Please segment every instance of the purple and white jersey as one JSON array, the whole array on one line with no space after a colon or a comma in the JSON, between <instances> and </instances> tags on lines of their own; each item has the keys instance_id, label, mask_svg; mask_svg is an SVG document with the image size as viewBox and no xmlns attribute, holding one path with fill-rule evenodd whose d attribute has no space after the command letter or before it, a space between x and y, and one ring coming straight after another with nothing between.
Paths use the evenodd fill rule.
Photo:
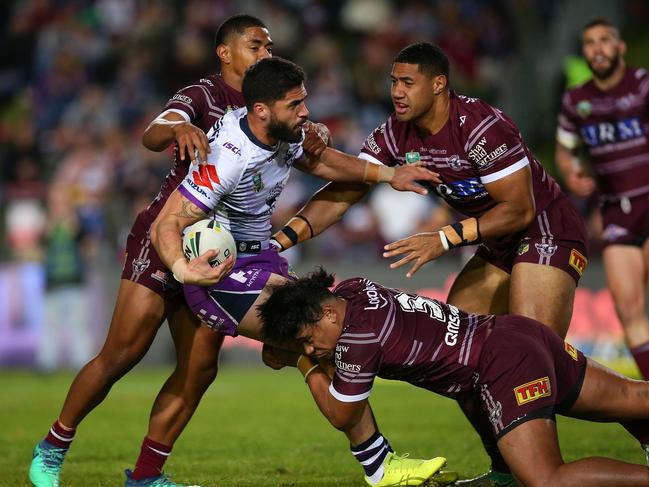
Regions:
<instances>
[{"instance_id":1,"label":"purple and white jersey","mask_svg":"<svg viewBox=\"0 0 649 487\"><path fill-rule=\"evenodd\" d=\"M279 142L273 146L268 146L257 139L249 128L245 108L241 108L227 114L219 120L208 133L211 151L206 165L193 166L179 187L180 192L208 214L213 213L214 218L230 230L236 240L249 241L261 241L262 249L267 248L271 230L271 215L278 197L287 183L293 163L303 157L302 141L298 143Z\"/></svg>"},{"instance_id":2,"label":"purple and white jersey","mask_svg":"<svg viewBox=\"0 0 649 487\"><path fill-rule=\"evenodd\" d=\"M582 143L585 147L592 162L599 189L604 198L615 200L624 197L629 198L649 193L649 141L647 135L649 128L649 74L643 69L627 67L623 79L612 89L605 91L600 90L592 80L574 89L567 91L564 95L558 120L557 139L559 143L569 149L574 149Z\"/></svg>"},{"instance_id":3,"label":"purple and white jersey","mask_svg":"<svg viewBox=\"0 0 649 487\"><path fill-rule=\"evenodd\" d=\"M246 105L245 104L242 94L224 82L220 75L212 75L201 79L196 83L181 89L166 103L164 111L172 111L179 114L187 121L198 127L207 133L217 120L227 112ZM167 175L158 195L145 211L149 222L154 220L170 195L187 175L191 163L190 159L180 160L178 147L175 143L174 158L174 164L171 170Z\"/></svg>"},{"instance_id":4,"label":"purple and white jersey","mask_svg":"<svg viewBox=\"0 0 649 487\"><path fill-rule=\"evenodd\" d=\"M369 397L375 377L405 381L417 386L451 397L462 391L470 390L473 385L473 377L488 327L493 321L493 316L482 316L466 313L453 306L428 298L405 293L383 287L366 279L354 278L342 282L333 290L334 294L347 300L343 331L336 344L335 357L336 371L329 390L336 399L345 402L356 402Z\"/></svg>"},{"instance_id":5,"label":"purple and white jersey","mask_svg":"<svg viewBox=\"0 0 649 487\"><path fill-rule=\"evenodd\" d=\"M548 175L523 142L517 126L508 116L481 100L460 95L450 91L449 120L437 134L427 134L419 130L413 122L399 122L394 114L367 137L359 157L373 162L390 166L421 162L440 174L443 184L431 186L451 207L468 216L478 217L496 205L484 185L496 181L530 165L537 214L543 211L560 193L559 185Z\"/></svg>"}]
</instances>

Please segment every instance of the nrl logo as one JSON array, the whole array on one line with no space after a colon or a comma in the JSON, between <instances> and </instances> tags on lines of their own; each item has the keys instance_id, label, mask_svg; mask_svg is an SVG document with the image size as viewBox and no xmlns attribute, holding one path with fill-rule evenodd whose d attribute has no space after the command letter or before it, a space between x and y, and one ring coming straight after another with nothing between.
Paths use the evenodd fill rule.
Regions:
<instances>
[{"instance_id":1,"label":"nrl logo","mask_svg":"<svg viewBox=\"0 0 649 487\"><path fill-rule=\"evenodd\" d=\"M407 153L406 152L405 159L407 164L410 164L421 161L420 152L411 151Z\"/></svg>"},{"instance_id":2,"label":"nrl logo","mask_svg":"<svg viewBox=\"0 0 649 487\"><path fill-rule=\"evenodd\" d=\"M253 189L255 192L259 192L264 189L265 186L262 179L261 174L257 173L255 173L252 178L253 185Z\"/></svg>"},{"instance_id":3,"label":"nrl logo","mask_svg":"<svg viewBox=\"0 0 649 487\"><path fill-rule=\"evenodd\" d=\"M518 248L517 253L520 257L521 256L523 255L529 251L529 243L521 243L519 247Z\"/></svg>"},{"instance_id":4,"label":"nrl logo","mask_svg":"<svg viewBox=\"0 0 649 487\"><path fill-rule=\"evenodd\" d=\"M590 101L586 100L581 100L583 101L578 102L576 108L577 112L580 117L585 118L589 116L591 114L592 110L592 105Z\"/></svg>"}]
</instances>

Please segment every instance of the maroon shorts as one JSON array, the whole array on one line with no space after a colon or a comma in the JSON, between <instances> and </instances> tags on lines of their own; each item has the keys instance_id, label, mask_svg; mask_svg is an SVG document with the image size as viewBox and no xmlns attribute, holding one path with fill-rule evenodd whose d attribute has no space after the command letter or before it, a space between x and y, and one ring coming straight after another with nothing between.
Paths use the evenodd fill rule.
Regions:
<instances>
[{"instance_id":1,"label":"maroon shorts","mask_svg":"<svg viewBox=\"0 0 649 487\"><path fill-rule=\"evenodd\" d=\"M476 370L475 387L480 395L483 409L487 413L497 439L524 422L538 418L554 418L554 414L568 411L579 396L586 368L586 359L584 355L562 339L548 327L532 319L516 315L496 316L491 333L484 343Z\"/></svg>"},{"instance_id":2,"label":"maroon shorts","mask_svg":"<svg viewBox=\"0 0 649 487\"><path fill-rule=\"evenodd\" d=\"M515 263L525 262L556 267L568 273L577 284L587 265L587 233L582 219L578 212L565 196L561 195L535 217L533 221L523 232L498 239L485 240L478 248L475 255L510 274Z\"/></svg>"},{"instance_id":3,"label":"maroon shorts","mask_svg":"<svg viewBox=\"0 0 649 487\"><path fill-rule=\"evenodd\" d=\"M151 217L143 212L139 214L134 223L127 239L125 260L121 278L138 283L157 293L165 300L179 301L183 300L182 286L173 278L172 272L164 265L151 243L149 233L151 222Z\"/></svg>"},{"instance_id":4,"label":"maroon shorts","mask_svg":"<svg viewBox=\"0 0 649 487\"><path fill-rule=\"evenodd\" d=\"M603 228L602 238L604 246L616 244L638 246L642 246L649 236L649 195L644 195L633 198L624 198L617 202L604 202L601 209Z\"/></svg>"}]
</instances>

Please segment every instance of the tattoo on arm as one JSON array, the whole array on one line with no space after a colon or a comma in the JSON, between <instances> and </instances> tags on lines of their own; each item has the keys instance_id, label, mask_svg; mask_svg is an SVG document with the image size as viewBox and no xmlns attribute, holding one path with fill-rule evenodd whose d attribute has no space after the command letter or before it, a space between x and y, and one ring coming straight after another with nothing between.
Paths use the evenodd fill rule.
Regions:
<instances>
[{"instance_id":1,"label":"tattoo on arm","mask_svg":"<svg viewBox=\"0 0 649 487\"><path fill-rule=\"evenodd\" d=\"M182 209L178 212L172 215L180 218L201 218L207 216L205 212L200 208L189 200L184 197L181 200Z\"/></svg>"}]
</instances>

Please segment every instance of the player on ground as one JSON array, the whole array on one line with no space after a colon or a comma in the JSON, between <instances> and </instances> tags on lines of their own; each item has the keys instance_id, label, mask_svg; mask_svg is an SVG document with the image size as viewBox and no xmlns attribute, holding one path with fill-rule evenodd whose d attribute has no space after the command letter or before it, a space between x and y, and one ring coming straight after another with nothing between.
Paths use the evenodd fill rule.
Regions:
<instances>
[{"instance_id":1,"label":"player on ground","mask_svg":"<svg viewBox=\"0 0 649 487\"><path fill-rule=\"evenodd\" d=\"M532 319L515 315L498 316L469 314L442 302L385 288L366 279L356 278L344 281L330 292L335 278L321 269L308 277L273 288L268 299L260 307L264 335L269 341L280 342L295 338L303 344L303 356L299 359L301 371L320 409L335 427L344 430L362 413L375 377L401 380L452 398L471 390L480 396L484 415L490 422L500 450L522 486L649 486L649 471L646 465L636 465L600 457L590 457L564 464L560 453L554 413L599 421L620 422L638 439L646 453L649 449L649 383L625 378L588 359L547 327ZM336 371L332 381L314 359L335 357ZM290 360L283 354L286 365L296 365L297 355Z\"/></svg>"},{"instance_id":2,"label":"player on ground","mask_svg":"<svg viewBox=\"0 0 649 487\"><path fill-rule=\"evenodd\" d=\"M336 157L334 163L327 163L335 149L326 148L320 158L310 161L303 150L303 130L308 118L303 71L293 63L279 58L270 58L258 62L247 71L242 86L246 107L227 114L215 124L208 134L211 149L205 166L197 166L170 196L151 227L151 240L162 260L184 286L187 303L206 325L220 335L241 335L261 340L261 327L255 308L261 301L260 294L267 283L281 283L290 278L287 263L270 244L271 216L276 201L287 182L293 166L324 179L346 181L389 182L396 189L416 189L415 179L436 181L436 175L421 167L387 168L381 172L368 170L369 163L350 156ZM404 473L425 481L441 467L443 460L423 461L391 457L389 443L375 429L369 433L355 426L346 431L352 445L352 451L365 470L367 482L373 485L393 485ZM209 215L232 232L239 253L235 264L231 256L213 269L208 263L216 251L210 251L188 263L182 251L183 228ZM373 421L370 409L366 408L356 424Z\"/></svg>"},{"instance_id":3,"label":"player on ground","mask_svg":"<svg viewBox=\"0 0 649 487\"><path fill-rule=\"evenodd\" d=\"M60 414L45 439L36 446L29 477L36 487L58 487L63 459L75 435L76 428L86 415L103 401L113 384L133 367L147 352L160 326L167 318L176 349L177 365L155 400L151 414L149 425L134 472L128 474L127 485L170 487L176 485L161 474L162 467L178 437L191 417L205 391L215 378L217 371L217 359L222 341L222 336L207 331L185 306L181 288L151 246L148 229L168 197L184 178L196 153L205 161L209 148L205 133L225 112L245 105L240 91L244 72L252 64L271 55L273 44L266 27L259 19L246 15L239 15L227 19L216 32L215 50L220 62L220 74L207 76L196 83L180 90L168 101L164 111L147 128L143 137L144 146L159 152L175 142L174 165L155 200L137 217L127 241L127 253L116 303L107 338L99 354L80 371L72 383Z\"/></svg>"},{"instance_id":4,"label":"player on ground","mask_svg":"<svg viewBox=\"0 0 649 487\"><path fill-rule=\"evenodd\" d=\"M623 57L627 49L615 25L604 19L594 19L583 28L583 54L593 74L593 80L564 93L557 132L556 161L568 189L579 196L587 196L595 190L595 181L587 175L579 159L572 154L582 146L592 164L601 198L601 211L603 222L604 263L608 282L629 348L644 378L649 380L649 322L645 308L649 262L649 143L646 126L649 122L649 75L645 70L626 66Z\"/></svg>"},{"instance_id":5,"label":"player on ground","mask_svg":"<svg viewBox=\"0 0 649 487\"><path fill-rule=\"evenodd\" d=\"M514 122L499 110L478 99L459 95L448 89L449 62L442 50L428 42L407 46L394 59L391 76L391 92L395 113L367 138L359 156L382 167L422 162L439 173L443 182L432 187L451 207L469 218L429 233L421 233L386 246L385 257L406 254L393 268L412 262L409 277L425 263L458 246L480 244L476 252L456 278L448 297L449 303L477 314L498 314L515 313L535 319L549 326L562 337L566 335L571 318L575 289L587 263L586 233L579 214L525 145ZM367 191L367 187L328 185L297 216L309 222L315 236L338 220L347 209ZM461 406L479 433L492 462L492 473L461 484L479 486L513 485L513 480L497 449L490 430L475 413L477 402L464 401ZM286 249L296 243L286 238L283 229L274 237ZM302 231L297 241L307 240L311 234Z\"/></svg>"}]
</instances>

